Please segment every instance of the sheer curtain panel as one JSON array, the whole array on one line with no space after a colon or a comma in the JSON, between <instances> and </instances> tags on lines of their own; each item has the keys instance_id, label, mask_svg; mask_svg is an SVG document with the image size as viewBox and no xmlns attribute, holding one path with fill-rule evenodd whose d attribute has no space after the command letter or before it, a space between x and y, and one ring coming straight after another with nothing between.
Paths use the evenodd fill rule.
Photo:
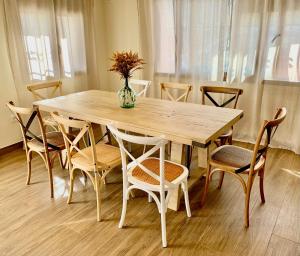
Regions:
<instances>
[{"instance_id":1,"label":"sheer curtain panel","mask_svg":"<svg viewBox=\"0 0 300 256\"><path fill-rule=\"evenodd\" d=\"M31 98L26 89L26 84L38 81L56 79L60 79L64 80L65 88L67 92L76 91L86 89L88 85L93 88L97 86L96 60L90 56L96 56L90 53L95 49L93 32L92 12L93 0L4 0L6 28L11 67L12 67L16 88L21 104L26 105L31 104Z\"/></svg>"},{"instance_id":2,"label":"sheer curtain panel","mask_svg":"<svg viewBox=\"0 0 300 256\"><path fill-rule=\"evenodd\" d=\"M159 83L163 81L185 82L193 85L192 102L200 103L199 86L204 85L225 85L243 88L244 92L238 107L246 112L244 117L235 128L234 138L240 140L251 142L255 141L258 129L263 119L272 117L278 107L287 106L288 114L284 125L278 132L272 142L274 146L290 149L300 154L300 118L299 114L300 104L300 0L294 0L163 0L138 0L141 52L147 63L143 72L144 79L152 80L151 95L159 97Z\"/></svg>"}]
</instances>

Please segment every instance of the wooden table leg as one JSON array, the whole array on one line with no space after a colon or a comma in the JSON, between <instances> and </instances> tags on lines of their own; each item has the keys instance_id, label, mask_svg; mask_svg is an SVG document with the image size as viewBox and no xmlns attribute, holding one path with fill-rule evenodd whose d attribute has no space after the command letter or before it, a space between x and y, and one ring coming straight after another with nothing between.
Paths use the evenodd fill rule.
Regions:
<instances>
[{"instance_id":1,"label":"wooden table leg","mask_svg":"<svg viewBox=\"0 0 300 256\"><path fill-rule=\"evenodd\" d=\"M215 145L214 144L210 144L208 147L204 148L198 148L198 167L199 167L204 170L206 178L206 179L209 179L208 160L209 162L210 155L212 151L215 147ZM201 205L202 207L205 201L207 191L204 191L202 197L201 201ZM208 182L207 180L205 181Z\"/></svg>"},{"instance_id":2,"label":"wooden table leg","mask_svg":"<svg viewBox=\"0 0 300 256\"><path fill-rule=\"evenodd\" d=\"M216 148L216 146L213 142L212 144L209 144L206 148L202 148L198 147L198 167L206 169L208 165L208 161L210 157L211 152Z\"/></svg>"},{"instance_id":3,"label":"wooden table leg","mask_svg":"<svg viewBox=\"0 0 300 256\"><path fill-rule=\"evenodd\" d=\"M175 143L172 142L171 149L171 161L181 164L183 163L183 153L184 145ZM181 191L180 187L172 192L169 193L171 193L168 205L168 208L176 211L179 209L180 201Z\"/></svg>"}]
</instances>

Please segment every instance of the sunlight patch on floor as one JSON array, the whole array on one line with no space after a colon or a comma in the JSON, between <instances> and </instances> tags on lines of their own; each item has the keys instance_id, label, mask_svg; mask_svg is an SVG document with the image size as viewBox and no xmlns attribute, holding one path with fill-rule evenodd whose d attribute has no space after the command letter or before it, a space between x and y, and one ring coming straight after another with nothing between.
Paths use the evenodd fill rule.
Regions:
<instances>
[{"instance_id":1,"label":"sunlight patch on floor","mask_svg":"<svg viewBox=\"0 0 300 256\"><path fill-rule=\"evenodd\" d=\"M300 171L287 169L288 168L282 168L280 169L290 174L299 178L300 178Z\"/></svg>"}]
</instances>

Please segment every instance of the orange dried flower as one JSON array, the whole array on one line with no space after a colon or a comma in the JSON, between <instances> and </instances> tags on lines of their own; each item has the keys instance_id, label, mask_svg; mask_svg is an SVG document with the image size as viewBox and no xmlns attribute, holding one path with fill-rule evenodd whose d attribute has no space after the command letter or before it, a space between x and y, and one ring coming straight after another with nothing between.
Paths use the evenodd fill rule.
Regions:
<instances>
[{"instance_id":1,"label":"orange dried flower","mask_svg":"<svg viewBox=\"0 0 300 256\"><path fill-rule=\"evenodd\" d=\"M112 66L109 70L109 71L113 71L118 72L121 76L121 78L127 79L131 77L132 77L132 73L136 70L144 68L141 65L145 64L144 60L138 57L138 53L133 53L132 51L126 52L121 52L115 51L117 52L114 52L112 57L110 60L114 62Z\"/></svg>"}]
</instances>

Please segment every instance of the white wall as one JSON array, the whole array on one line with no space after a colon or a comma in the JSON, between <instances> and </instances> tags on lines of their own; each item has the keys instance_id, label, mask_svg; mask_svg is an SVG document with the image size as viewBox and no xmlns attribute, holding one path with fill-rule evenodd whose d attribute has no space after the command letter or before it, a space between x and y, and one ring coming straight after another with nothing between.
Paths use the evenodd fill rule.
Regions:
<instances>
[{"instance_id":1,"label":"white wall","mask_svg":"<svg viewBox=\"0 0 300 256\"><path fill-rule=\"evenodd\" d=\"M111 63L110 59L114 51L124 51L131 50L135 52L139 52L139 32L138 17L137 0L104 0L102 1L95 1L95 19L96 35L97 55L99 63L100 84L100 88L104 90L117 91L123 83L117 74L107 71L110 67ZM136 77L140 76L137 72Z\"/></svg>"}]
</instances>

